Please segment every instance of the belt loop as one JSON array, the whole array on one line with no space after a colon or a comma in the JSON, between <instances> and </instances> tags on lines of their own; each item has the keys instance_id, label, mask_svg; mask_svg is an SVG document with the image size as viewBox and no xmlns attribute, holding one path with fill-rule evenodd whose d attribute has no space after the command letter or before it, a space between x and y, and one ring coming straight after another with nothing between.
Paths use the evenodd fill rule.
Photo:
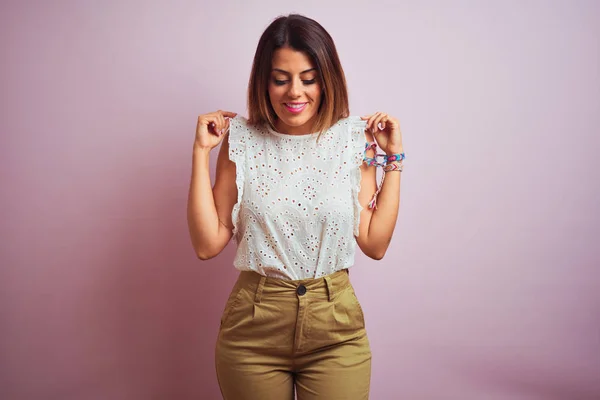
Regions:
<instances>
[{"instance_id":1,"label":"belt loop","mask_svg":"<svg viewBox=\"0 0 600 400\"><path fill-rule=\"evenodd\" d=\"M260 303L261 302L262 294L266 278L265 276L261 276L261 278L258 284L257 290L255 296L255 301L256 303Z\"/></svg>"},{"instance_id":2,"label":"belt loop","mask_svg":"<svg viewBox=\"0 0 600 400\"><path fill-rule=\"evenodd\" d=\"M330 302L334 300L334 295L335 295L332 281L331 280L330 276L325 276L324 278L326 285L328 293L328 299Z\"/></svg>"}]
</instances>

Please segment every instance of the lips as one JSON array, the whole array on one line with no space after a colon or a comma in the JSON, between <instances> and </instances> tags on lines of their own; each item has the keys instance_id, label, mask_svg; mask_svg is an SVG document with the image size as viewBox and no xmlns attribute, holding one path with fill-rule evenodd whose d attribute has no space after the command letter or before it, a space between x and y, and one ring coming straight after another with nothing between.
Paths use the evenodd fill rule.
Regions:
<instances>
[{"instance_id":1,"label":"lips","mask_svg":"<svg viewBox=\"0 0 600 400\"><path fill-rule=\"evenodd\" d=\"M284 103L285 108L290 112L296 114L297 114L303 111L306 107L308 103Z\"/></svg>"}]
</instances>

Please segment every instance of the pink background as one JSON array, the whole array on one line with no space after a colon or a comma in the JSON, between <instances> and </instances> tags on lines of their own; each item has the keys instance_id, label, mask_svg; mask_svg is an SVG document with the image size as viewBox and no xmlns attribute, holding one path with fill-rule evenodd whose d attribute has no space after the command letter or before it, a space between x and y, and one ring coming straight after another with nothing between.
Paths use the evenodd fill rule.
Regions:
<instances>
[{"instance_id":1,"label":"pink background","mask_svg":"<svg viewBox=\"0 0 600 400\"><path fill-rule=\"evenodd\" d=\"M347 74L353 115L383 110L401 119L407 156L397 230L385 259L373 261L359 254L351 276L364 308L373 352L372 399L479 400L600 399L600 178L597 171L600 142L600 2L590 1L374 1L357 5L347 1L261 2L131 1L8 1L0 5L1 76L0 163L0 398L4 400L57 399L87 400L214 399L220 398L212 359L220 314L236 274L232 266L234 243L215 259L203 263L195 258L187 232L186 207L196 115L221 108L245 114L245 92L253 54L260 34L276 15L297 11L319 20L334 37Z\"/></svg>"}]
</instances>

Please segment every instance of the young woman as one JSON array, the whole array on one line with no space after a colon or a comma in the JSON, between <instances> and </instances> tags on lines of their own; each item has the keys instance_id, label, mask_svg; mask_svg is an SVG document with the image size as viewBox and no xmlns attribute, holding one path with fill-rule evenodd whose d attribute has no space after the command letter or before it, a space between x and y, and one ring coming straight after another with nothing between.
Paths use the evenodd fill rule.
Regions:
<instances>
[{"instance_id":1,"label":"young woman","mask_svg":"<svg viewBox=\"0 0 600 400\"><path fill-rule=\"evenodd\" d=\"M226 110L199 115L193 151L193 167L188 204L188 223L193 246L200 259L207 260L219 254L233 236L238 245L234 265L240 272L223 312L215 353L216 370L223 398L229 400L276 400L301 399L353 400L368 398L371 372L371 353L363 313L348 277L348 270L354 263L356 243L367 256L379 260L384 256L393 234L399 208L400 178L404 156L398 119L381 112L363 117L349 117L348 96L344 74L332 38L317 21L298 15L288 15L271 23L260 38L254 59L248 89L248 120ZM221 141L214 188L209 177L209 154ZM382 183L377 189L376 166L385 168ZM384 153L375 158L375 140Z\"/></svg>"}]
</instances>

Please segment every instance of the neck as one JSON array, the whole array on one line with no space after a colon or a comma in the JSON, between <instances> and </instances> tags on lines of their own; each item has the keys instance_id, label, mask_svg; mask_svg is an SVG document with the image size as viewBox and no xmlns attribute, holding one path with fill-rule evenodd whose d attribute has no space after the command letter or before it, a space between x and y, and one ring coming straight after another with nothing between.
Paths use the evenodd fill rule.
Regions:
<instances>
[{"instance_id":1,"label":"neck","mask_svg":"<svg viewBox=\"0 0 600 400\"><path fill-rule=\"evenodd\" d=\"M275 121L275 127L276 131L282 133L292 135L304 135L313 133L312 127L314 126L315 117L314 117L305 123L299 126L291 126L284 123L280 118Z\"/></svg>"}]
</instances>

